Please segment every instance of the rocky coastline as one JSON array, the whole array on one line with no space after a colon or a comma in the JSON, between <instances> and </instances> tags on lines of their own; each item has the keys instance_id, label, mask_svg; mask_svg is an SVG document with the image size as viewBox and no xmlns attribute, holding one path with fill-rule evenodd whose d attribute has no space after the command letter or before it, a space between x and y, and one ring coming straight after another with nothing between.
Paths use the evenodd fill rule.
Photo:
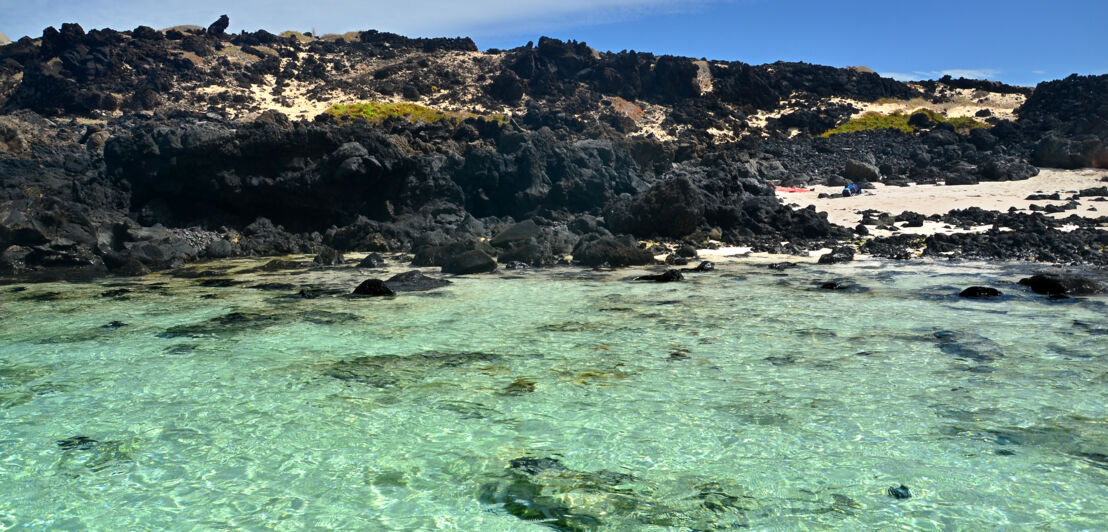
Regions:
<instances>
[{"instance_id":1,"label":"rocky coastline","mask_svg":"<svg viewBox=\"0 0 1108 532\"><path fill-rule=\"evenodd\" d=\"M952 187L1031 178L1042 168L1108 168L1108 76L1072 76L1030 88L950 78L915 84L901 83L866 71L795 63L752 65L630 52L600 53L581 43L544 38L516 49L479 51L470 39L416 39L370 31L330 39L265 32L226 34L223 19L208 28L85 30L73 23L0 46L0 277L23 281L137 275L209 259L311 253L325 264L350 251L409 254L414 266L435 266L459 275L509 267L547 267L572 261L587 267L644 265L686 247L745 246L757 251L793 254L834 247L895 259L922 257L1022 260L1100 268L1108 264L1108 217L1052 217L1042 212L951 211L934 219L953 225L992 226L981 233L869 236L865 227L836 226L814 208L792 208L780 200L774 187L881 183L889 186L939 183ZM957 101L983 102L993 97L1021 99L1006 119L983 108L975 115L985 127L964 128L917 112L910 116L911 131L882 129L824 136L871 104L899 100L937 106ZM463 114L427 121L398 117L352 120L318 110L340 101L410 102ZM887 225L917 220L913 213L882 213ZM1075 195L1073 201L1108 195L1092 188Z\"/></svg>"}]
</instances>

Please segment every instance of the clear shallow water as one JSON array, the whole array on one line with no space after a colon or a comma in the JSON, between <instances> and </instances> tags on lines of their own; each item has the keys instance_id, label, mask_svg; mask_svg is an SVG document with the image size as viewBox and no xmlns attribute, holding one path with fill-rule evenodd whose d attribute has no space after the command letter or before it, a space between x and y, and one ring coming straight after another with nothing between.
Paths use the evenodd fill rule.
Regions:
<instances>
[{"instance_id":1,"label":"clear shallow water","mask_svg":"<svg viewBox=\"0 0 1108 532\"><path fill-rule=\"evenodd\" d=\"M322 283L348 290L368 274L351 269L265 276L232 287L199 287L200 280L150 276L138 284L30 285L22 292L0 287L0 529L142 529L585 530L874 529L1096 529L1108 522L1108 329L1103 299L1051 303L1011 285L1022 272L985 267L899 266L878 263L826 268L802 267L779 274L761 266L733 264L678 284L628 284L629 270L604 276L572 269L455 279L449 288L388 299L288 298L292 290L264 291L248 287L259 282ZM954 294L972 284L992 284L1010 295L998 303L961 300ZM869 291L820 291L813 284L844 276ZM885 491L904 483L913 498L894 500Z\"/></svg>"}]
</instances>

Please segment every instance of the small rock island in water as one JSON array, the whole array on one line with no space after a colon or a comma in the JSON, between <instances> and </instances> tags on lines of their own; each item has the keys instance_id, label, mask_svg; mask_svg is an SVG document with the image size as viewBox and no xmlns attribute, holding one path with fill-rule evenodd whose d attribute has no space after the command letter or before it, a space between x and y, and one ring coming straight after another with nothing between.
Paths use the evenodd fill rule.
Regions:
<instances>
[{"instance_id":1,"label":"small rock island in water","mask_svg":"<svg viewBox=\"0 0 1108 532\"><path fill-rule=\"evenodd\" d=\"M1074 75L1029 87L965 78L901 82L861 67L839 68L796 62L763 64L593 49L585 43L544 37L517 48L480 50L471 38L413 38L372 30L335 35L230 31L227 15L208 26L87 30L75 22L12 41L0 33L0 496L0 528L195 528L552 530L653 530L1099 527L1108 521L1108 378L1104 337L1108 332L1108 75Z\"/></svg>"}]
</instances>

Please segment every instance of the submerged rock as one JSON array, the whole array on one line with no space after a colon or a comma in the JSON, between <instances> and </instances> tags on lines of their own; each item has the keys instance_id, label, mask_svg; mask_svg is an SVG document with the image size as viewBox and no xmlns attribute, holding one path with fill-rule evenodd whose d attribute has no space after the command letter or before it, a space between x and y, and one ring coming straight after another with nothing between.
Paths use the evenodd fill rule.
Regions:
<instances>
[{"instance_id":1,"label":"submerged rock","mask_svg":"<svg viewBox=\"0 0 1108 532\"><path fill-rule=\"evenodd\" d=\"M85 436L74 436L63 440L59 440L56 442L59 448L63 450L91 450L99 441Z\"/></svg>"},{"instance_id":2,"label":"submerged rock","mask_svg":"<svg viewBox=\"0 0 1108 532\"><path fill-rule=\"evenodd\" d=\"M369 279L362 282L353 292L354 295L374 297L387 296L392 296L396 295L394 291L387 286L385 282L378 279Z\"/></svg>"},{"instance_id":3,"label":"submerged rock","mask_svg":"<svg viewBox=\"0 0 1108 532\"><path fill-rule=\"evenodd\" d=\"M1000 346L990 339L975 333L961 332L946 330L942 330L932 333L941 351L957 357L981 363L990 362L1004 356Z\"/></svg>"},{"instance_id":4,"label":"submerged rock","mask_svg":"<svg viewBox=\"0 0 1108 532\"><path fill-rule=\"evenodd\" d=\"M169 328L158 336L164 338L189 337L201 337L214 335L233 334L245 330L261 328L273 325L281 320L279 316L264 314L257 314L235 311L203 322L176 326Z\"/></svg>"},{"instance_id":5,"label":"submerged rock","mask_svg":"<svg viewBox=\"0 0 1108 532\"><path fill-rule=\"evenodd\" d=\"M678 494L629 474L603 470L593 472L572 470L556 458L523 457L511 460L502 477L481 487L479 498L482 503L498 506L508 513L523 520L537 522L559 531L593 530L602 527L621 530L635 530L653 527L700 530L745 528L749 526L744 513L753 508L752 499L734 493L719 482L709 481L683 489Z\"/></svg>"},{"instance_id":6,"label":"submerged rock","mask_svg":"<svg viewBox=\"0 0 1108 532\"><path fill-rule=\"evenodd\" d=\"M333 362L324 368L322 375L347 382L366 385L377 388L387 388L407 386L442 371L466 371L465 367L475 364L487 364L499 361L502 357L494 354L479 352L458 352L454 353L432 352L425 352L406 356L392 355L367 356Z\"/></svg>"}]
</instances>

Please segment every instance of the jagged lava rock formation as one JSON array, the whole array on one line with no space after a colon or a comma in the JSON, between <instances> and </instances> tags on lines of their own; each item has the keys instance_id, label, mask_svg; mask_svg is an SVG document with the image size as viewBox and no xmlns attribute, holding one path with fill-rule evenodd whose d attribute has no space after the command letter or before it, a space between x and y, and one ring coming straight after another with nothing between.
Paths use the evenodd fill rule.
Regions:
<instances>
[{"instance_id":1,"label":"jagged lava rock formation","mask_svg":"<svg viewBox=\"0 0 1108 532\"><path fill-rule=\"evenodd\" d=\"M861 170L870 180L954 183L1028 178L1038 166L1107 167L1108 76L1067 78L1028 89L966 79L904 84L867 71L794 63L753 65L631 52L601 53L581 43L544 38L516 49L479 51L468 38L415 39L373 31L323 37L265 32L226 34L226 17L207 27L85 31L75 23L0 47L0 273L45 277L144 272L202 258L318 251L323 245L340 250L411 251L437 266L470 249L534 265L553 265L581 242L622 235L704 242L706 238L780 252L819 246L852 235L812 210L792 210L775 199L773 184L837 183ZM974 111L993 127L958 132L953 125L913 116L915 131L877 130L822 137L822 133L891 102L926 105L952 114ZM325 112L335 103L410 102L441 112L428 119L353 120ZM538 228L527 239L497 248L484 241L525 219Z\"/></svg>"}]
</instances>

